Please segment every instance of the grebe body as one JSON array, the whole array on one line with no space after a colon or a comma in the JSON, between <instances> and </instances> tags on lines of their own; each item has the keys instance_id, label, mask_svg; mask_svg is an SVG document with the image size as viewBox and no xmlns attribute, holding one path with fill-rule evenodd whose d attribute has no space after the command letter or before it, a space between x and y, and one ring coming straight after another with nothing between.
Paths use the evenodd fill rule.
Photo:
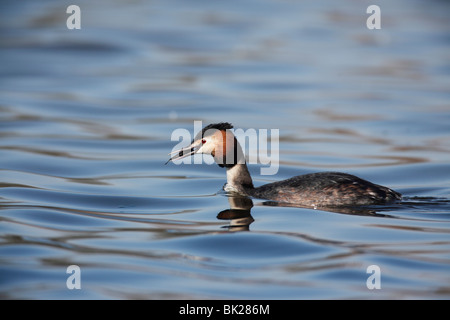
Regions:
<instances>
[{"instance_id":1,"label":"grebe body","mask_svg":"<svg viewBox=\"0 0 450 320\"><path fill-rule=\"evenodd\" d=\"M266 184L259 187L254 187L253 182L247 167L241 147L231 131L232 125L228 123L209 124L195 137L190 146L171 153L175 155L167 162L179 159L198 153L212 154L216 163L227 170L227 182L223 188L227 191L236 192L242 195L284 203L295 204L302 206L323 207L385 204L401 200L401 194L389 188L375 184L350 174L337 172L323 172L300 175L284 180Z\"/></svg>"}]
</instances>

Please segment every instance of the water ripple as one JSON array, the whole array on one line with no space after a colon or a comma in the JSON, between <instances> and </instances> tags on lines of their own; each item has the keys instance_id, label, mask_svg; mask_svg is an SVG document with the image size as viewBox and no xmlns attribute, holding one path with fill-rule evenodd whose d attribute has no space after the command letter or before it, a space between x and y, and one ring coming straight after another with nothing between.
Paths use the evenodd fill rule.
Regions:
<instances>
[{"instance_id":1,"label":"water ripple","mask_svg":"<svg viewBox=\"0 0 450 320\"><path fill-rule=\"evenodd\" d=\"M251 1L204 1L174 6L169 2L115 1L114 6L100 2L78 0L83 13L82 30L67 30L65 8L50 2L17 1L2 5L0 96L0 297L27 299L315 299L408 299L448 299L450 295L448 271L450 263L449 107L448 16L448 5L439 1L428 7L401 1L382 4L383 26L381 30L367 30L365 10L357 11L352 1L339 2ZM163 165L176 142L170 139L175 129L193 130L193 120L202 120L204 124L229 120L236 128L279 129L280 167L277 176L260 176L259 165L249 166L256 185L314 171L341 170L398 190L405 196L399 204L327 210L282 206L264 200L235 198L221 190L226 178L224 170L215 165ZM75 264L82 269L82 290L67 290L67 266ZM380 266L382 290L368 290L366 283L369 265Z\"/></svg>"}]
</instances>

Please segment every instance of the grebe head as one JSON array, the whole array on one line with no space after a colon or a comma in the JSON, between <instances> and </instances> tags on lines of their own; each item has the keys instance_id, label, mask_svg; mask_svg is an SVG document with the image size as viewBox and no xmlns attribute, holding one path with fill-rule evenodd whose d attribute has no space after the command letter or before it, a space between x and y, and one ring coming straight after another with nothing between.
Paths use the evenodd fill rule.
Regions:
<instances>
[{"instance_id":1,"label":"grebe head","mask_svg":"<svg viewBox=\"0 0 450 320\"><path fill-rule=\"evenodd\" d=\"M202 131L197 134L190 145L179 150L173 151L168 155L173 155L166 163L193 155L197 153L202 154L208 154L213 156L217 164L222 167L228 167L233 166L238 163L245 163L245 158L239 145L233 133L228 129L232 129L234 127L229 123L223 122L221 123L211 124L203 128Z\"/></svg>"}]
</instances>

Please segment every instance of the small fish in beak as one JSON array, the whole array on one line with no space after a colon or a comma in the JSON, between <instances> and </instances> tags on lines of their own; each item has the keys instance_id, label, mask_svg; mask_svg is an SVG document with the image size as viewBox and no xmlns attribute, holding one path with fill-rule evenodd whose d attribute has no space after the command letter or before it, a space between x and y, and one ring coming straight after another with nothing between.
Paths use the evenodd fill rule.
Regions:
<instances>
[{"instance_id":1,"label":"small fish in beak","mask_svg":"<svg viewBox=\"0 0 450 320\"><path fill-rule=\"evenodd\" d=\"M202 144L200 143L193 143L189 146L175 151L173 151L167 155L173 155L165 164L169 163L171 161L182 159L186 157L190 156L194 154L198 151Z\"/></svg>"}]
</instances>

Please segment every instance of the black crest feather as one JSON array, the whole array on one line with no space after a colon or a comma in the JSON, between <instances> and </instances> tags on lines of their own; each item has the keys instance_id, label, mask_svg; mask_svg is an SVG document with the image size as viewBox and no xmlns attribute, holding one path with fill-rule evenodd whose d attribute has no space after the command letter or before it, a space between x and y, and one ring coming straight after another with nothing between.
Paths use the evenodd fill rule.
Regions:
<instances>
[{"instance_id":1,"label":"black crest feather","mask_svg":"<svg viewBox=\"0 0 450 320\"><path fill-rule=\"evenodd\" d=\"M219 130L223 131L228 129L232 129L233 127L233 125L229 123L225 122L222 122L218 123L210 124L204 127L201 132L197 134L193 141L197 140L204 137L204 134L209 130Z\"/></svg>"},{"instance_id":2,"label":"black crest feather","mask_svg":"<svg viewBox=\"0 0 450 320\"><path fill-rule=\"evenodd\" d=\"M233 127L233 125L229 123L225 122L221 122L221 123L210 124L203 128L202 130L202 134L208 130L213 129L219 130L223 130L232 129Z\"/></svg>"}]
</instances>

